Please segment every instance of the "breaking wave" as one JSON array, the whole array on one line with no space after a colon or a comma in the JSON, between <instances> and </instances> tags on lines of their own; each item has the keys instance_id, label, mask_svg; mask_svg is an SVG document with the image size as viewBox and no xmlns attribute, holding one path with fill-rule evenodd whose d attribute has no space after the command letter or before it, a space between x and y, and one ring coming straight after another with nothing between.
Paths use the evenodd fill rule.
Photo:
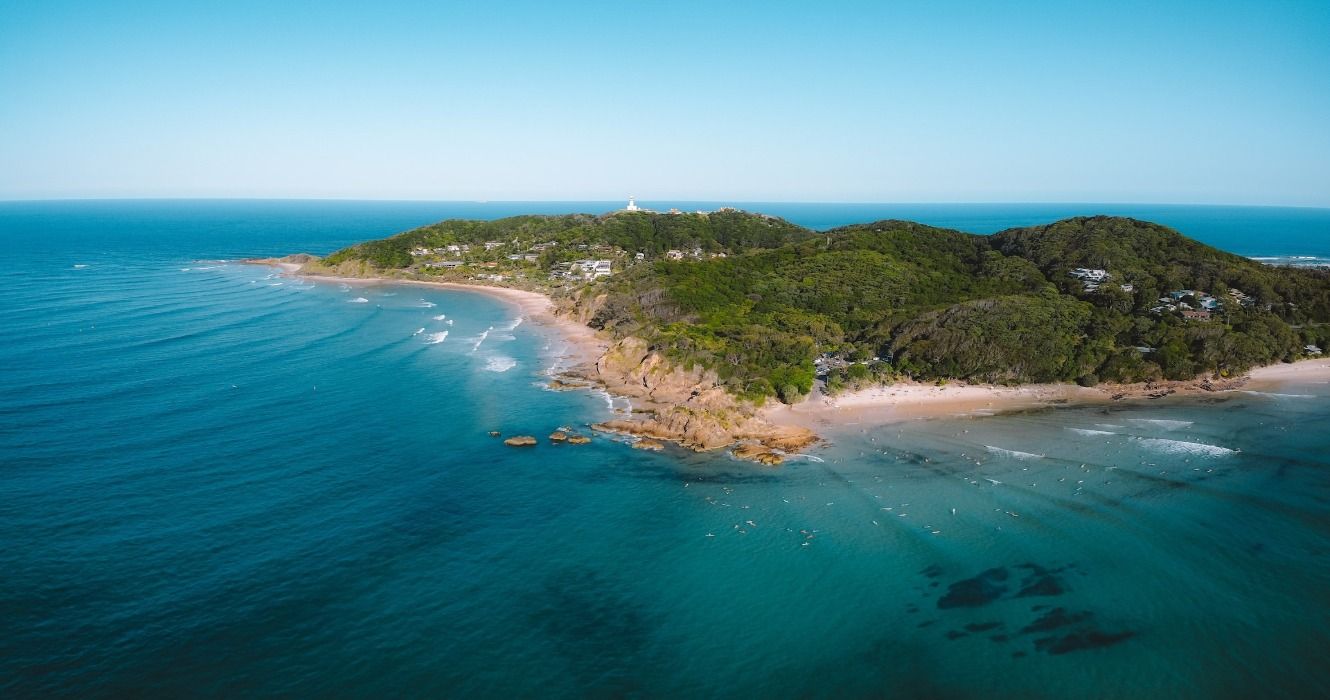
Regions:
<instances>
[{"instance_id":1,"label":"breaking wave","mask_svg":"<svg viewBox=\"0 0 1330 700\"><path fill-rule=\"evenodd\" d=\"M1261 396L1280 398L1314 398L1314 395L1302 394L1289 394L1279 393L1263 392L1251 390L1243 390L1244 393Z\"/></svg>"},{"instance_id":2,"label":"breaking wave","mask_svg":"<svg viewBox=\"0 0 1330 700\"><path fill-rule=\"evenodd\" d=\"M440 314L432 317L433 320L438 321L442 321L446 319L446 314Z\"/></svg>"},{"instance_id":3,"label":"breaking wave","mask_svg":"<svg viewBox=\"0 0 1330 700\"><path fill-rule=\"evenodd\" d=\"M517 365L516 361L512 358L505 356L495 356L488 360L484 368L485 370L493 372L504 372Z\"/></svg>"},{"instance_id":4,"label":"breaking wave","mask_svg":"<svg viewBox=\"0 0 1330 700\"><path fill-rule=\"evenodd\" d=\"M1127 419L1132 422L1151 425L1170 431L1190 427L1194 423L1190 421L1174 420L1162 419Z\"/></svg>"},{"instance_id":5,"label":"breaking wave","mask_svg":"<svg viewBox=\"0 0 1330 700\"><path fill-rule=\"evenodd\" d=\"M358 297L347 301L350 303L368 303L369 299L362 297Z\"/></svg>"},{"instance_id":6,"label":"breaking wave","mask_svg":"<svg viewBox=\"0 0 1330 700\"><path fill-rule=\"evenodd\" d=\"M1237 450L1209 444L1157 438L1142 438L1138 437L1133 439L1149 449L1168 454L1178 454L1208 456L1223 456L1237 453Z\"/></svg>"},{"instance_id":7,"label":"breaking wave","mask_svg":"<svg viewBox=\"0 0 1330 700\"><path fill-rule=\"evenodd\" d=\"M1092 436L1115 435L1118 434L1111 431L1080 428L1068 428L1069 431L1082 435Z\"/></svg>"},{"instance_id":8,"label":"breaking wave","mask_svg":"<svg viewBox=\"0 0 1330 700\"><path fill-rule=\"evenodd\" d=\"M438 344L444 342L448 335L448 331L441 331L443 332L432 333L427 336L425 344Z\"/></svg>"},{"instance_id":9,"label":"breaking wave","mask_svg":"<svg viewBox=\"0 0 1330 700\"><path fill-rule=\"evenodd\" d=\"M1044 458L1044 455L1035 454L1031 453L1001 448L989 445L984 446L989 452L1010 458L1022 460L1039 459Z\"/></svg>"}]
</instances>

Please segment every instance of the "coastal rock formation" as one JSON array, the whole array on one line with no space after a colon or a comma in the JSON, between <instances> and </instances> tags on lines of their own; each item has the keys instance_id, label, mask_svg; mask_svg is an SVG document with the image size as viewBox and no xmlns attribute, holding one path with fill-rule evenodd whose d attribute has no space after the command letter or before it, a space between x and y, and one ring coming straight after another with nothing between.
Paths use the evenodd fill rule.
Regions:
<instances>
[{"instance_id":1,"label":"coastal rock formation","mask_svg":"<svg viewBox=\"0 0 1330 700\"><path fill-rule=\"evenodd\" d=\"M567 441L568 444L573 444L577 445L590 443L592 438L582 435L573 434L568 436Z\"/></svg>"},{"instance_id":2,"label":"coastal rock formation","mask_svg":"<svg viewBox=\"0 0 1330 700\"><path fill-rule=\"evenodd\" d=\"M770 466L780 465L784 460L782 455L760 444L750 443L742 443L733 449L733 455L737 458L756 462Z\"/></svg>"},{"instance_id":3,"label":"coastal rock formation","mask_svg":"<svg viewBox=\"0 0 1330 700\"><path fill-rule=\"evenodd\" d=\"M653 439L643 438L633 443L632 446L634 449L638 449L654 451L659 451L664 448L664 444Z\"/></svg>"},{"instance_id":4,"label":"coastal rock formation","mask_svg":"<svg viewBox=\"0 0 1330 700\"><path fill-rule=\"evenodd\" d=\"M537 440L532 436L523 435L519 435L508 438L503 441L505 445L517 447L528 446L533 446L537 444Z\"/></svg>"},{"instance_id":5,"label":"coastal rock formation","mask_svg":"<svg viewBox=\"0 0 1330 700\"><path fill-rule=\"evenodd\" d=\"M568 440L568 434L561 430L559 430L554 432L549 435L549 439L553 442L563 442Z\"/></svg>"},{"instance_id":6,"label":"coastal rock formation","mask_svg":"<svg viewBox=\"0 0 1330 700\"><path fill-rule=\"evenodd\" d=\"M635 398L645 417L616 419L592 426L598 430L672 441L694 450L702 451L725 448L741 440L755 441L769 450L797 451L817 442L817 437L808 429L792 426L776 426L757 416L759 406L739 400L724 389L715 373L696 367L685 369L668 361L640 338L628 337L613 344L587 372L588 378L604 386L612 393Z\"/></svg>"}]
</instances>

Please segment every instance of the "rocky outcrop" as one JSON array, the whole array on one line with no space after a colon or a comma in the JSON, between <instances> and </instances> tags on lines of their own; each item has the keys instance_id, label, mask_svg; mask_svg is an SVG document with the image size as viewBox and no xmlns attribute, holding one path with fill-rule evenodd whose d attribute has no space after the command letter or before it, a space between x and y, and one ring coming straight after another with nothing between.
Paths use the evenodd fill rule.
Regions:
<instances>
[{"instance_id":1,"label":"rocky outcrop","mask_svg":"<svg viewBox=\"0 0 1330 700\"><path fill-rule=\"evenodd\" d=\"M758 416L758 406L737 399L721 386L716 373L696 367L685 369L669 361L639 338L629 337L614 343L587 373L589 378L604 386L612 393L632 397L645 413L643 417L621 418L592 426L597 430L671 441L698 451L724 448L742 440L753 441L769 449L796 451L817 442L817 438L811 431L798 427L773 425Z\"/></svg>"},{"instance_id":2,"label":"rocky outcrop","mask_svg":"<svg viewBox=\"0 0 1330 700\"><path fill-rule=\"evenodd\" d=\"M563 442L568 440L568 435L565 431L559 430L550 434L549 437L550 441L555 442Z\"/></svg>"},{"instance_id":3,"label":"rocky outcrop","mask_svg":"<svg viewBox=\"0 0 1330 700\"><path fill-rule=\"evenodd\" d=\"M644 438L633 443L632 446L635 449L639 449L653 451L659 451L664 448L664 444L656 440Z\"/></svg>"},{"instance_id":4,"label":"rocky outcrop","mask_svg":"<svg viewBox=\"0 0 1330 700\"><path fill-rule=\"evenodd\" d=\"M503 441L505 445L517 447L534 446L537 444L537 440L532 436L521 435L508 438Z\"/></svg>"},{"instance_id":5,"label":"rocky outcrop","mask_svg":"<svg viewBox=\"0 0 1330 700\"><path fill-rule=\"evenodd\" d=\"M782 455L760 444L752 443L742 443L734 448L732 454L737 458L756 462L770 466L780 465L784 460Z\"/></svg>"},{"instance_id":6,"label":"rocky outcrop","mask_svg":"<svg viewBox=\"0 0 1330 700\"><path fill-rule=\"evenodd\" d=\"M576 445L591 443L591 438L587 436L576 434L568 436L566 443Z\"/></svg>"}]
</instances>

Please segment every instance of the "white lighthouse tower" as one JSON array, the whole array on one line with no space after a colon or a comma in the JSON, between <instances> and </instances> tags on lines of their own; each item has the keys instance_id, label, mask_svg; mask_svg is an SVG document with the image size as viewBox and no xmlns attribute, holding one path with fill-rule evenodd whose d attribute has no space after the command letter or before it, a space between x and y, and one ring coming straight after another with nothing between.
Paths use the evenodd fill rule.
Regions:
<instances>
[{"instance_id":1,"label":"white lighthouse tower","mask_svg":"<svg viewBox=\"0 0 1330 700\"><path fill-rule=\"evenodd\" d=\"M630 195L625 211L635 212L641 209L636 205L634 197Z\"/></svg>"}]
</instances>

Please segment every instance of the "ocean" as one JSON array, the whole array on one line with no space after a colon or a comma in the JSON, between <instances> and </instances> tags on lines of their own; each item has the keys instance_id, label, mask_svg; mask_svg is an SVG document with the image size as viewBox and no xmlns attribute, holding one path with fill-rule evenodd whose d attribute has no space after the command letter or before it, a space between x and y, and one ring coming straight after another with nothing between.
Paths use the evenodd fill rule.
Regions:
<instances>
[{"instance_id":1,"label":"ocean","mask_svg":"<svg viewBox=\"0 0 1330 700\"><path fill-rule=\"evenodd\" d=\"M639 452L603 435L583 447L542 441L556 427L584 427L611 414L608 396L545 388L564 351L560 337L487 295L411 287L304 283L234 259L330 250L443 218L608 210L622 203L200 202L0 202L0 241L8 253L0 302L0 697L226 696L673 697L1326 697L1330 677L1330 385L1314 383L1210 398L912 421L888 426L843 425L827 432L828 443L773 470L713 454ZM1157 221L1244 256L1330 261L1330 210L1108 205L739 205L815 227L898 217L982 233L1079 214L1114 213ZM488 430L542 437L534 449L504 448ZM716 204L643 203L654 208L714 208Z\"/></svg>"}]
</instances>

